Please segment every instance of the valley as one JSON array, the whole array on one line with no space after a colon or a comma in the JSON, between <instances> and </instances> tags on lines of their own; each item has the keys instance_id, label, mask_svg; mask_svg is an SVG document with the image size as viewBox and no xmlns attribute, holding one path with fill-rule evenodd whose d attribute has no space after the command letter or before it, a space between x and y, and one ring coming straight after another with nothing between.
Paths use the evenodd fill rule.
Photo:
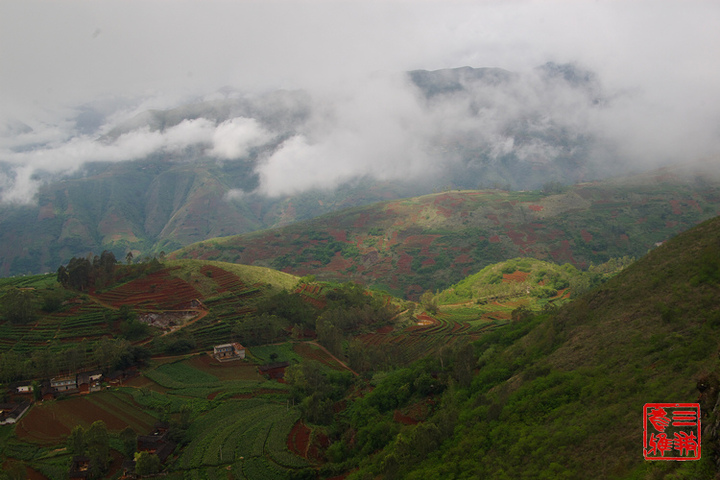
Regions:
<instances>
[{"instance_id":1,"label":"valley","mask_svg":"<svg viewBox=\"0 0 720 480\"><path fill-rule=\"evenodd\" d=\"M362 478L366 473L383 478L419 478L428 475L496 475L501 471L531 474L549 470L575 478L595 478L609 474L633 479L641 472L663 471L636 459L638 405L651 400L694 401L696 382L718 382L713 336L718 312L718 219L711 220L663 244L636 262L620 258L582 271L568 263L563 266L530 258L516 258L487 267L438 293L425 292L416 303L350 283L329 283L263 268L203 260L169 260L116 266L109 286L74 293L61 287L50 274L2 280L2 293L30 292L36 303L35 317L27 322L3 322L0 363L7 401L23 397L7 389L29 381L45 392L41 379L93 369L106 375L101 391L80 395L54 394L37 403L14 424L1 426L0 454L7 469L22 467L36 478L65 478L72 454L63 446L72 426L103 420L109 432L111 457L105 467L109 475L123 475L121 431L129 425L137 435L146 435L158 424L169 424L173 451L160 467L172 478L215 478L226 473L234 478ZM135 325L146 314L194 310L204 314L170 331ZM220 362L211 356L214 345L239 341L246 352L243 360ZM671 468L678 474L713 471L712 454L707 452L701 461ZM40 310L41 299L60 294L66 299L56 311ZM532 448L532 462L517 463L518 451ZM708 418L715 418L714 397L703 400ZM598 448L609 453L614 462L590 454ZM123 380L109 382L117 368L124 369ZM486 453L478 464L467 448ZM441 460L454 454L467 459L460 463Z\"/></svg>"}]
</instances>

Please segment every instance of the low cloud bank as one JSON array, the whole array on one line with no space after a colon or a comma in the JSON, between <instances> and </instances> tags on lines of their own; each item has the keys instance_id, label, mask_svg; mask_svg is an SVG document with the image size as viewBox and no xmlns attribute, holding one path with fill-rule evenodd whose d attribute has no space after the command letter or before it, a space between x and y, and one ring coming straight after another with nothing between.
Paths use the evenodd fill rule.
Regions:
<instances>
[{"instance_id":1,"label":"low cloud bank","mask_svg":"<svg viewBox=\"0 0 720 480\"><path fill-rule=\"evenodd\" d=\"M294 195L312 189L332 189L358 178L474 187L499 182L526 189L536 181L555 179L568 182L589 179L715 155L720 149L720 112L712 105L693 109L674 100L654 97L651 92L628 88L607 89L597 74L576 65L550 63L528 72L515 73L497 69L459 69L408 74L379 73L319 90L309 89L310 114L288 115L293 106L260 103L243 116L219 117L215 113L222 100L209 101L205 114L200 106L192 116L165 127L139 116L129 120L117 113L91 134L83 133L72 117L48 126L13 123L0 130L0 203L31 203L46 173L52 178L75 172L88 162L115 162L141 159L160 152L180 161L211 157L221 161L252 161L260 182L256 192L230 191L229 199L252 193L268 196ZM125 121L125 132L111 137L106 133ZM280 114L284 121L273 120Z\"/></svg>"}]
</instances>

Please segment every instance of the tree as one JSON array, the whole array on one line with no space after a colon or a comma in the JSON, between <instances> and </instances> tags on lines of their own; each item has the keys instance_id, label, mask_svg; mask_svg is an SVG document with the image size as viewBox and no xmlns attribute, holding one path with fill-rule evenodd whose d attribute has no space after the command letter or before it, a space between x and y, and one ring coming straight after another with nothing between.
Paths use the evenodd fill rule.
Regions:
<instances>
[{"instance_id":1,"label":"tree","mask_svg":"<svg viewBox=\"0 0 720 480\"><path fill-rule=\"evenodd\" d=\"M42 398L42 391L40 383L36 380L37 381L33 381L31 385L33 394L33 399L36 401L40 401Z\"/></svg>"},{"instance_id":2,"label":"tree","mask_svg":"<svg viewBox=\"0 0 720 480\"><path fill-rule=\"evenodd\" d=\"M72 288L76 290L83 291L89 286L91 277L92 267L91 263L87 258L79 257L73 257L68 264L67 269L67 285L63 284L64 286Z\"/></svg>"},{"instance_id":3,"label":"tree","mask_svg":"<svg viewBox=\"0 0 720 480\"><path fill-rule=\"evenodd\" d=\"M331 318L324 314L316 319L316 330L319 343L328 349L332 353L337 356L342 354L342 348L343 336L341 331L333 323Z\"/></svg>"},{"instance_id":4,"label":"tree","mask_svg":"<svg viewBox=\"0 0 720 480\"><path fill-rule=\"evenodd\" d=\"M135 460L136 464L135 469L136 473L140 475L148 475L156 473L160 471L161 462L158 456L150 453L146 451L135 453Z\"/></svg>"},{"instance_id":5,"label":"tree","mask_svg":"<svg viewBox=\"0 0 720 480\"><path fill-rule=\"evenodd\" d=\"M83 455L86 449L85 432L84 428L80 425L76 425L72 430L67 440L67 447L68 451L74 455Z\"/></svg>"},{"instance_id":6,"label":"tree","mask_svg":"<svg viewBox=\"0 0 720 480\"><path fill-rule=\"evenodd\" d=\"M109 437L105 423L100 420L92 423L85 433L85 438L87 446L87 452L90 459L90 466L92 475L97 478L106 471L110 457L109 452Z\"/></svg>"},{"instance_id":7,"label":"tree","mask_svg":"<svg viewBox=\"0 0 720 480\"><path fill-rule=\"evenodd\" d=\"M56 289L52 289L43 293L41 298L42 306L42 310L46 312L50 313L54 312L58 310L62 307L63 299L63 292Z\"/></svg>"},{"instance_id":8,"label":"tree","mask_svg":"<svg viewBox=\"0 0 720 480\"><path fill-rule=\"evenodd\" d=\"M28 290L23 290L16 288L12 288L1 298L2 312L5 319L15 324L26 324L32 321L36 318L32 291Z\"/></svg>"},{"instance_id":9,"label":"tree","mask_svg":"<svg viewBox=\"0 0 720 480\"><path fill-rule=\"evenodd\" d=\"M23 369L23 365L19 356L13 351L9 351L3 354L0 354L0 382L4 383L12 381L22 377Z\"/></svg>"},{"instance_id":10,"label":"tree","mask_svg":"<svg viewBox=\"0 0 720 480\"><path fill-rule=\"evenodd\" d=\"M129 266L132 263L133 257L132 251L128 251L128 252L126 255L126 261Z\"/></svg>"},{"instance_id":11,"label":"tree","mask_svg":"<svg viewBox=\"0 0 720 480\"><path fill-rule=\"evenodd\" d=\"M136 450L137 442L137 434L132 428L128 426L120 432L120 438L123 444L123 454L128 457L132 457Z\"/></svg>"},{"instance_id":12,"label":"tree","mask_svg":"<svg viewBox=\"0 0 720 480\"><path fill-rule=\"evenodd\" d=\"M424 308L431 313L435 314L438 310L437 304L437 300L432 292L428 290L422 295L420 300Z\"/></svg>"}]
</instances>

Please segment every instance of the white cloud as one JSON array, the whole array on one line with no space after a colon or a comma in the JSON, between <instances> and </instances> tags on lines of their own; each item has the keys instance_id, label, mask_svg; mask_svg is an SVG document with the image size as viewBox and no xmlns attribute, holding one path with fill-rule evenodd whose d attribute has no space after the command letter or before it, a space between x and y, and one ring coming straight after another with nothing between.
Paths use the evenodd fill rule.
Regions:
<instances>
[{"instance_id":1,"label":"white cloud","mask_svg":"<svg viewBox=\"0 0 720 480\"><path fill-rule=\"evenodd\" d=\"M272 139L272 134L264 129L255 119L249 118L237 117L219 124L213 133L212 138L213 147L208 153L219 158L226 159L235 159L244 157L248 155L250 149L264 144Z\"/></svg>"},{"instance_id":2,"label":"white cloud","mask_svg":"<svg viewBox=\"0 0 720 480\"><path fill-rule=\"evenodd\" d=\"M497 158L512 152L522 159L545 163L559 153L549 144L536 139L522 143L508 134L508 121L520 119L537 130L548 123L585 133L611 145L616 158L597 156L595 162L647 166L711 155L720 151L720 70L713 46L720 43L720 2L687 0L639 0L618 2L534 0L494 1L311 0L175 1L170 11L164 0L59 3L48 0L26 0L22 2L0 2L0 44L9 47L0 49L0 122L17 117L34 131L0 138L0 161L12 165L15 172L0 181L4 201L21 201L37 188L33 171L70 172L89 161L119 161L140 158L154 152L180 152L190 146L201 145L207 154L223 159L242 158L254 148L287 138L276 150L267 152L257 168L263 194L282 195L310 188L330 188L356 177L369 176L384 180L429 178L457 165L461 157L448 146L460 140ZM307 121L275 129L251 112L234 118L188 120L161 131L136 129L107 144L78 132L71 121L70 109L100 97L142 98L130 110L108 111L100 134L145 109L169 109L189 99L214 98L212 93L225 86L244 92L302 88L312 93L315 108ZM428 105L412 93L399 74L408 70L465 66L503 68L523 74L523 81L500 88L473 87L470 96ZM547 61L576 62L596 72L611 100L607 105L590 105L581 92L565 87L549 87L531 75L532 68Z\"/></svg>"}]
</instances>

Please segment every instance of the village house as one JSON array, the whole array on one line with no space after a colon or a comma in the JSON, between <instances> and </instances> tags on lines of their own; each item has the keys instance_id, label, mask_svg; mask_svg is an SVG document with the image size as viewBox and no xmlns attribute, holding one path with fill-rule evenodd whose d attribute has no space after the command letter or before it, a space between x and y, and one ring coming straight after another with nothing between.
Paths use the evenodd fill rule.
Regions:
<instances>
[{"instance_id":1,"label":"village house","mask_svg":"<svg viewBox=\"0 0 720 480\"><path fill-rule=\"evenodd\" d=\"M77 375L71 375L63 376L52 378L50 382L52 388L58 392L62 392L70 390L76 390L78 386L77 381Z\"/></svg>"},{"instance_id":2,"label":"village house","mask_svg":"<svg viewBox=\"0 0 720 480\"><path fill-rule=\"evenodd\" d=\"M141 452L145 451L151 454L157 455L162 463L165 463L176 447L175 443L169 440L169 426L161 422L156 423L154 432L149 435L139 436L137 438L137 451Z\"/></svg>"},{"instance_id":3,"label":"village house","mask_svg":"<svg viewBox=\"0 0 720 480\"><path fill-rule=\"evenodd\" d=\"M245 358L245 347L236 342L235 343L231 343L214 346L213 356L220 361L243 359Z\"/></svg>"},{"instance_id":4,"label":"village house","mask_svg":"<svg viewBox=\"0 0 720 480\"><path fill-rule=\"evenodd\" d=\"M0 425L13 424L17 422L23 414L27 411L30 406L30 402L26 401L19 403L0 403Z\"/></svg>"},{"instance_id":5,"label":"village house","mask_svg":"<svg viewBox=\"0 0 720 480\"><path fill-rule=\"evenodd\" d=\"M100 391L102 387L100 381L102 378L102 373L98 371L94 372L82 372L77 375L77 385L79 390L81 394L86 394L92 392Z\"/></svg>"},{"instance_id":6,"label":"village house","mask_svg":"<svg viewBox=\"0 0 720 480\"><path fill-rule=\"evenodd\" d=\"M30 384L21 384L23 385L18 385L16 388L16 392L20 394L27 394L32 393L33 389L32 385Z\"/></svg>"}]
</instances>

